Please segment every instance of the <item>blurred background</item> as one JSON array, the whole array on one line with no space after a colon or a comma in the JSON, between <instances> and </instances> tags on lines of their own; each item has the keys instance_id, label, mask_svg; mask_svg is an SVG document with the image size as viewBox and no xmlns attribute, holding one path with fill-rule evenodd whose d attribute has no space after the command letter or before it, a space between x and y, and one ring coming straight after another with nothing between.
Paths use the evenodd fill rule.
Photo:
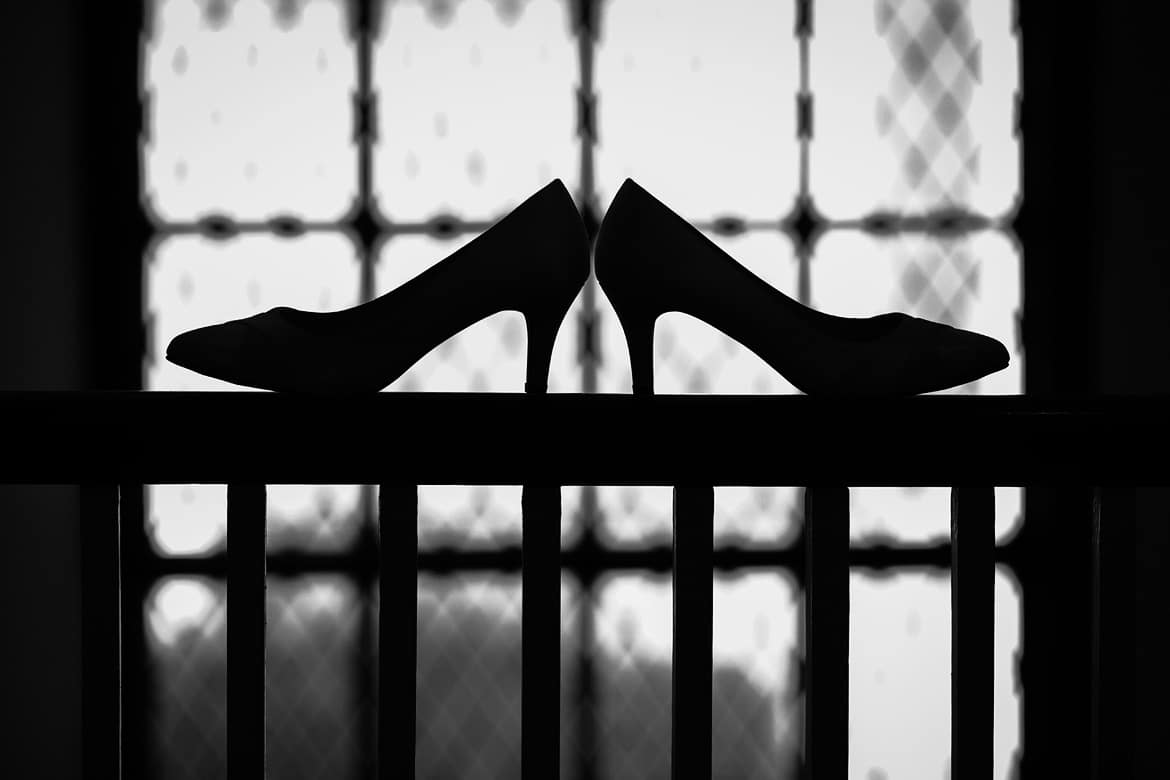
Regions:
<instances>
[{"instance_id":1,"label":"blurred background","mask_svg":"<svg viewBox=\"0 0 1170 780\"><path fill-rule=\"evenodd\" d=\"M1121 331L1085 323L1153 295L1166 272L1149 259L1078 320L1081 329L1032 340L1043 348L1024 350L1026 271L1021 116L1024 36L1014 0L144 0L137 28L102 37L83 21L135 18L94 3L80 11L25 10L31 23L63 35L72 59L30 54L59 88L27 91L23 118L56 117L9 148L60 148L54 162L10 166L39 210L24 247L101 260L44 261L32 272L14 255L5 324L6 389L238 389L165 362L164 347L177 332L282 305L328 312L383 294L453 252L553 177L564 181L593 226L626 176L634 177L751 270L791 297L830 313L861 317L894 309L994 335L1012 351L1011 367L950 394L1166 390L1166 369L1131 352L1084 361L1084 376L1061 385L1053 341L1106 355ZM378 646L373 485L269 487L268 759L270 777L370 777L377 701L372 669ZM663 488L563 487L562 549L589 553L599 566L562 570L562 778L669 777L671 614L669 571L638 567L671 546L671 493ZM520 488L420 486L417 725L420 778L516 777L520 742L520 576L492 563L520 545ZM149 564L133 623L143 765L160 778L221 777L226 765L225 489L216 485L146 486L140 528ZM855 568L850 591L850 776L866 780L948 777L950 721L950 582L946 568ZM719 572L714 579L714 777L796 778L801 744L801 586L793 574L780 567ZM699 321L675 313L660 320L655 343L657 393L796 393L755 355ZM502 312L439 346L386 391L520 392L527 337L519 314ZM550 392L630 392L629 362L622 331L604 294L590 281L563 324L554 353ZM856 548L939 549L950 538L947 489L853 489L850 534ZM1004 563L996 573L995 776L1013 777L1021 759L1021 583ZM716 490L716 546L785 551L798 541L802 519L800 487ZM102 107L119 115L121 159L138 161L109 181L91 153L112 134L75 121L103 104L84 72L106 57L136 62L138 100ZM1044 253L1049 290L1027 300L1047 316L1060 289L1082 290L1112 278L1089 258L1060 271ZM2 506L14 519L73 512L68 491L9 490ZM996 541L1007 545L1023 527L1022 490L996 489ZM23 531L45 559L81 554L64 531ZM96 225L83 206L108 187L127 221ZM125 228L137 254L106 255L83 238ZM65 576L45 596L76 610L76 583ZM939 450L965 446L942 431L906 431ZM19 337L54 312L42 349ZM752 442L762 452L799 448L799 441ZM58 196L72 175L80 179L76 203ZM590 432L565 430L564 447ZM94 334L133 336L100 344Z\"/></svg>"}]
</instances>

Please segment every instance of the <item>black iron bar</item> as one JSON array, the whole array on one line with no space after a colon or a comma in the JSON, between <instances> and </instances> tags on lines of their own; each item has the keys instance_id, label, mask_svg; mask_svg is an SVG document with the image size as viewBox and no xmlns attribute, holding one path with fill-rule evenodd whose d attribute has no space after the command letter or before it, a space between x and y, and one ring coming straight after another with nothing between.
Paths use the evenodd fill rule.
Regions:
<instances>
[{"instance_id":1,"label":"black iron bar","mask_svg":"<svg viewBox=\"0 0 1170 780\"><path fill-rule=\"evenodd\" d=\"M1093 522L1093 689L1091 777L1095 780L1136 777L1135 754L1135 728L1137 644L1136 601L1136 524L1137 504L1135 487L1114 485L1096 489Z\"/></svg>"},{"instance_id":2,"label":"black iron bar","mask_svg":"<svg viewBox=\"0 0 1170 780\"><path fill-rule=\"evenodd\" d=\"M416 720L418 495L417 485L382 484L379 489L378 520L379 534L378 707L378 776L384 780L395 778L413 778L415 773Z\"/></svg>"},{"instance_id":3,"label":"black iron bar","mask_svg":"<svg viewBox=\"0 0 1170 780\"><path fill-rule=\"evenodd\" d=\"M951 492L952 609L951 622L952 643L951 664L951 779L956 780L985 780L993 774L994 680L994 647L995 625L994 592L994 550L995 544L994 487L954 487Z\"/></svg>"},{"instance_id":4,"label":"black iron bar","mask_svg":"<svg viewBox=\"0 0 1170 780\"><path fill-rule=\"evenodd\" d=\"M560 487L553 485L524 485L522 493L522 683L521 706L522 771L523 780L546 780L558 777L560 772L560 642L561 632L560 609L560 545L561 511Z\"/></svg>"},{"instance_id":5,"label":"black iron bar","mask_svg":"<svg viewBox=\"0 0 1170 780\"><path fill-rule=\"evenodd\" d=\"M266 489L264 484L229 484L227 490L228 605L227 610L227 641L228 773L231 778L254 780L264 777L265 756L265 645L266 609Z\"/></svg>"},{"instance_id":6,"label":"black iron bar","mask_svg":"<svg viewBox=\"0 0 1170 780\"><path fill-rule=\"evenodd\" d=\"M9 483L64 482L228 483L262 476L269 484L377 484L388 472L411 484L772 485L781 473L790 484L812 484L828 474L848 485L947 485L958 472L971 480L1000 486L1128 483L1158 485L1168 478L1159 460L1144 455L1148 442L1170 439L1170 404L1143 398L1052 402L1027 396L872 399L844 403L804 396L682 396L378 393L340 398L271 393L0 393L0 411L9 422L0 467ZM943 429L966 445L940 458L904 431ZM736 445L746 430L754 436L800 441L803 445L761 460L753 448ZM845 448L820 432L846 429L857 441L882 442L881 458L865 447ZM412 444L368 459L364 441L394 438ZM571 449L562 445L567 426L592 432ZM449 446L454 440L491 441L492 449ZM652 443L649 448L612 447L612 442L634 439ZM154 433L175 426L180 420L182 435L159 440Z\"/></svg>"},{"instance_id":7,"label":"black iron bar","mask_svg":"<svg viewBox=\"0 0 1170 780\"><path fill-rule=\"evenodd\" d=\"M845 780L848 768L849 659L849 496L848 487L807 487L805 494L804 536L806 553L804 623L805 716L804 777L808 780Z\"/></svg>"},{"instance_id":8,"label":"black iron bar","mask_svg":"<svg viewBox=\"0 0 1170 780\"><path fill-rule=\"evenodd\" d=\"M674 487L673 527L674 532L672 712L671 757L671 777L675 780L710 776L712 760L712 647L714 492L712 487Z\"/></svg>"}]
</instances>

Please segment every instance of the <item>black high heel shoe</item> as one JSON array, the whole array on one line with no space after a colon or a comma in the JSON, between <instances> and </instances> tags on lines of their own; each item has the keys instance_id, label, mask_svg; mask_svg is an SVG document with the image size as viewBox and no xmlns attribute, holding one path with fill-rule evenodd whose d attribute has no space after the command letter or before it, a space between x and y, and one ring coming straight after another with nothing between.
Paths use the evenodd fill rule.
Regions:
<instances>
[{"instance_id":1,"label":"black high heel shoe","mask_svg":"<svg viewBox=\"0 0 1170 780\"><path fill-rule=\"evenodd\" d=\"M473 324L500 311L513 310L523 313L528 334L526 393L545 393L554 340L563 318L589 275L590 266L587 236L574 202L559 178L538 191L478 237L411 280L373 300L343 311L319 313L279 307L250 317L196 329L177 335L167 347L166 359L196 372L241 385L277 391L324 393L376 392L391 383L434 347Z\"/></svg>"},{"instance_id":2,"label":"black high heel shoe","mask_svg":"<svg viewBox=\"0 0 1170 780\"><path fill-rule=\"evenodd\" d=\"M894 312L867 318L847 318L822 313L794 301L746 269L695 228L629 178L616 195L603 220L595 245L595 271L599 284L609 298L623 327L629 346L634 394L653 394L653 332L656 319L665 312L682 312L702 320L748 347L805 394L844 396L910 395L941 390L970 382L1008 366L1009 354L1000 342L984 335Z\"/></svg>"}]
</instances>

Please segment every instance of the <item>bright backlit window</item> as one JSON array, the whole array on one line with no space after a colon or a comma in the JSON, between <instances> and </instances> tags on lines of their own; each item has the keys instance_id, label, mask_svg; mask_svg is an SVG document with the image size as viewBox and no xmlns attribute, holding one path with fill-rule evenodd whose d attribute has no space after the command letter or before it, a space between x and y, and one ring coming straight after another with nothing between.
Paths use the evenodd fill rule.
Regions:
<instances>
[{"instance_id":1,"label":"bright backlit window","mask_svg":"<svg viewBox=\"0 0 1170 780\"><path fill-rule=\"evenodd\" d=\"M601 216L625 176L634 177L766 282L807 305L850 317L897 310L990 334L1010 347L1011 367L952 393L1018 394L1023 376L1019 338L1023 255L1011 223L1020 202L1019 43L1009 0L146 0L149 12L143 51L143 204L156 229L143 268L149 340L143 373L149 390L235 389L165 362L164 347L179 332L283 305L318 311L342 309L389 291L450 254L552 178L562 178L583 207ZM367 776L377 686L371 686L377 590L343 563L370 541L377 489L359 485L269 486L269 554L316 567L270 577L267 752L273 772L342 778ZM671 608L669 576L613 567L591 580L566 567L562 587L562 777L575 778L585 764L601 779L661 776L669 763ZM151 767L161 779L222 775L225 764L225 589L214 565L225 546L226 492L222 486L150 486L145 521L160 575L143 604L149 662ZM425 776L492 777L519 774L521 585L514 574L479 570L440 575L423 569L418 579L418 765ZM868 780L943 777L949 760L950 581L945 571L895 569L853 574L850 658L850 775ZM800 581L789 571L753 569L714 577L714 776L745 778L795 777L801 745ZM795 389L747 349L696 319L668 313L655 331L657 392L795 394ZM521 392L527 336L520 316L505 312L479 323L435 348L386 391ZM661 488L565 486L562 545L596 544L603 553L670 545L671 493ZM428 485L419 489L420 550L469 555L520 543L520 488ZM554 351L550 392L630 392L628 349L610 303L592 281L565 320ZM946 489L853 489L852 543L907 548L949 541L949 497ZM783 550L800 537L802 490L784 485L716 491L716 545ZM1019 752L1019 588L1009 568L1000 566L996 581L995 774L1008 777ZM996 534L1003 543L1019 529L1021 492L996 490ZM937 451L966 446L943 431L906 431ZM782 440L751 442L762 453L801 445ZM564 430L565 448L591 431Z\"/></svg>"}]
</instances>

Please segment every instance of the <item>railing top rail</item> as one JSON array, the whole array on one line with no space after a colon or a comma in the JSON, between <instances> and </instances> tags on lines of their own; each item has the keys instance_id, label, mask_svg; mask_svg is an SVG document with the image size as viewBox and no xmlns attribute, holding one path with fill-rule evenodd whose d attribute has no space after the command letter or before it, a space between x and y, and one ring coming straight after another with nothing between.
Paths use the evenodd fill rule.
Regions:
<instances>
[{"instance_id":1,"label":"railing top rail","mask_svg":"<svg viewBox=\"0 0 1170 780\"><path fill-rule=\"evenodd\" d=\"M891 399L818 398L803 396L678 396L385 393L349 396L318 396L249 392L0 392L4 446L0 448L0 482L264 483L563 484L624 484L805 485L831 482L849 485L911 485L1170 484L1165 449L1170 439L1170 397L1042 398L1027 396L927 396Z\"/></svg>"}]
</instances>

